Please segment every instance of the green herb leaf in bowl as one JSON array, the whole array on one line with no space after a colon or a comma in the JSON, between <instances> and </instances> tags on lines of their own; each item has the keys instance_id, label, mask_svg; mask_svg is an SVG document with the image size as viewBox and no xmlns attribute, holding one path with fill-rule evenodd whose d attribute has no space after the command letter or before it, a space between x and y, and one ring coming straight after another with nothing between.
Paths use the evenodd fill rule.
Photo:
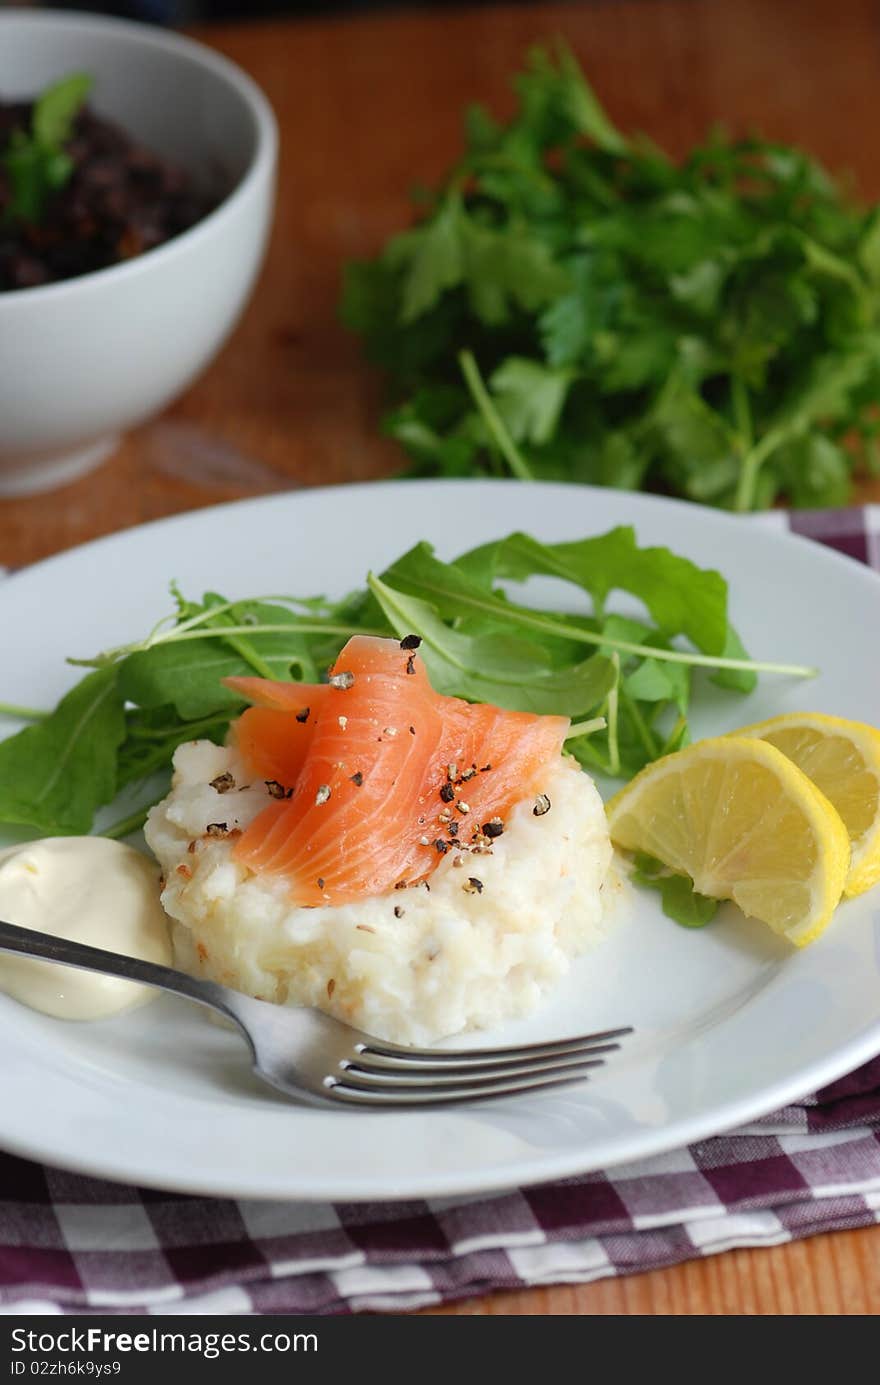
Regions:
<instances>
[{"instance_id":1,"label":"green herb leaf in bowl","mask_svg":"<svg viewBox=\"0 0 880 1385\"><path fill-rule=\"evenodd\" d=\"M71 74L48 87L34 103L29 134L19 130L13 131L7 146L0 154L0 159L6 171L10 192L5 211L6 220L34 223L41 221L49 196L66 184L73 170L73 162L64 149L72 134L74 121L93 86L92 78L85 74Z\"/></svg>"}]
</instances>

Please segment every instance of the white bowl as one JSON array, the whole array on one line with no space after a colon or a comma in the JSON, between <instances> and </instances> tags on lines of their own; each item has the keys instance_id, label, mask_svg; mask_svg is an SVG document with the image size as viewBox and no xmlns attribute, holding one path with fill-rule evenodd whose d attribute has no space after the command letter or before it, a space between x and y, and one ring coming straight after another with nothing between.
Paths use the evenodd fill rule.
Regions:
<instances>
[{"instance_id":1,"label":"white bowl","mask_svg":"<svg viewBox=\"0 0 880 1385\"><path fill-rule=\"evenodd\" d=\"M119 433L158 412L197 376L222 345L244 307L263 257L273 206L278 133L271 109L257 86L231 62L191 40L130 22L83 15L9 10L0 12L0 94L4 100L33 96L54 80L75 70L94 76L92 107L120 124L142 143L205 179L220 172L230 190L218 207L193 227L160 247L116 266L42 287L0 292L0 495L24 494L59 484L92 467L112 450Z\"/></svg>"}]
</instances>

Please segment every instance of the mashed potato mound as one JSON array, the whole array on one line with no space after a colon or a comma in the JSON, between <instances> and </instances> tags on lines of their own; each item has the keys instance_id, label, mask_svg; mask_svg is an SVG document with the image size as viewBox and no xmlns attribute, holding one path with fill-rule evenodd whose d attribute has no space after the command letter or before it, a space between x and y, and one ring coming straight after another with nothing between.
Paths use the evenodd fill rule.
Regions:
<instances>
[{"instance_id":1,"label":"mashed potato mound","mask_svg":"<svg viewBox=\"0 0 880 1385\"><path fill-rule=\"evenodd\" d=\"M568 758L548 767L539 791L550 799L550 810L536 817L534 795L516 806L508 816L503 834L480 854L449 851L425 883L345 905L310 908L291 906L284 877L253 873L233 860L234 832L247 826L270 800L264 783L251 784L234 750L195 741L177 749L172 793L150 813L145 835L165 874L162 903L174 922L175 957L182 969L274 1003L314 1006L372 1034L401 1043L427 1044L465 1029L488 1029L531 1010L577 955L603 932L603 891L612 856L603 803L590 777Z\"/></svg>"}]
</instances>

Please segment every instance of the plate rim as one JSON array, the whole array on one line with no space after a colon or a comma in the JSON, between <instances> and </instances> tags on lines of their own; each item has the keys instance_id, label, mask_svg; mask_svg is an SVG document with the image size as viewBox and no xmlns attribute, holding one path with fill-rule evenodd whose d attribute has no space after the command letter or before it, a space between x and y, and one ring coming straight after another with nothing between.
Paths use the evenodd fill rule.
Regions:
<instances>
[{"instance_id":1,"label":"plate rim","mask_svg":"<svg viewBox=\"0 0 880 1385\"><path fill-rule=\"evenodd\" d=\"M720 1137L741 1126L746 1126L834 1082L880 1054L880 1020L849 1048L837 1051L834 1058L811 1068L809 1080L795 1078L773 1089L773 1096L728 1103L720 1125L714 1116L695 1117L638 1136L638 1151L617 1154L594 1144L595 1156L586 1153L525 1161L502 1170L465 1172L427 1180L416 1174L410 1180L397 1177L393 1187L363 1180L363 1193L342 1192L338 1180L323 1183L312 1175L310 1188L293 1192L286 1183L237 1182L224 1174L203 1177L197 1181L155 1174L144 1167L117 1173L110 1159L67 1157L43 1148L38 1140L10 1140L0 1132L3 1151L59 1169L124 1185L191 1196L208 1196L245 1201L293 1201L311 1204L391 1202L503 1193L622 1167L711 1138ZM674 1140L667 1135L670 1128L676 1131ZM338 1112L340 1120L353 1113ZM295 1108L306 1116L309 1108ZM791 1134L805 1133L792 1127Z\"/></svg>"}]
</instances>

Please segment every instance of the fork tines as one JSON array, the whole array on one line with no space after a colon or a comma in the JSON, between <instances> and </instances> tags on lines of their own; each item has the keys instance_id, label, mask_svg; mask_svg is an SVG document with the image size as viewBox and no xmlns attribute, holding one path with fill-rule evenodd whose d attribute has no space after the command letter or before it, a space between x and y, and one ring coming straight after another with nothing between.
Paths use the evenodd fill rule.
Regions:
<instances>
[{"instance_id":1,"label":"fork tines","mask_svg":"<svg viewBox=\"0 0 880 1385\"><path fill-rule=\"evenodd\" d=\"M374 1041L356 1044L356 1055L340 1064L342 1072L324 1079L328 1096L336 1100L362 1106L402 1106L473 1101L585 1080L591 1070L603 1065L604 1055L620 1049L616 1040L633 1032L630 1026L598 1033L532 1045L494 1049L456 1050L417 1050Z\"/></svg>"}]
</instances>

